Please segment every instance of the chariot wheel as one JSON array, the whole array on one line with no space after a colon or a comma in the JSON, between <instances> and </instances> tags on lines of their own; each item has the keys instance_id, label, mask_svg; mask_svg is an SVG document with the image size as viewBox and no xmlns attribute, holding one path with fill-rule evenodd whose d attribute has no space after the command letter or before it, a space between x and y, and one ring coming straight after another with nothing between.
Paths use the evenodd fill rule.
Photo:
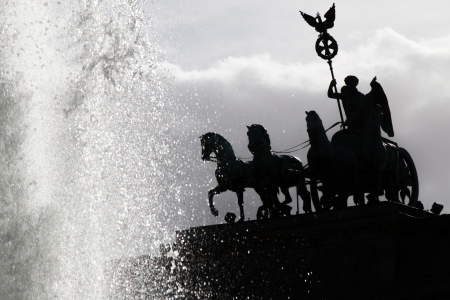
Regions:
<instances>
[{"instance_id":1,"label":"chariot wheel","mask_svg":"<svg viewBox=\"0 0 450 300\"><path fill-rule=\"evenodd\" d=\"M323 59L330 60L336 56L338 51L338 45L335 39L330 35L326 33L318 37L315 47L317 55Z\"/></svg>"},{"instance_id":2,"label":"chariot wheel","mask_svg":"<svg viewBox=\"0 0 450 300\"><path fill-rule=\"evenodd\" d=\"M399 172L400 196L403 203L405 202L405 198L408 197L409 201L408 205L414 207L415 207L418 200L419 190L419 184L417 172L413 161L409 153L405 149L398 147L399 159Z\"/></svg>"}]
</instances>

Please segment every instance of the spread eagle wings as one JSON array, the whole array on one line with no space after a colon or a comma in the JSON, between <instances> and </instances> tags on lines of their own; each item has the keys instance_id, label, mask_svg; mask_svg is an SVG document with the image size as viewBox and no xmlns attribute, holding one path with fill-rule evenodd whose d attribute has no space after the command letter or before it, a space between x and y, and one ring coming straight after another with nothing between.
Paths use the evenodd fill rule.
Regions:
<instances>
[{"instance_id":1,"label":"spread eagle wings","mask_svg":"<svg viewBox=\"0 0 450 300\"><path fill-rule=\"evenodd\" d=\"M316 31L321 33L326 31L334 26L335 16L336 18L335 4L333 4L333 5L324 15L324 16L326 20L324 21L321 20L319 14L318 17L313 17L300 11L301 14L304 19L308 24L316 29Z\"/></svg>"}]
</instances>

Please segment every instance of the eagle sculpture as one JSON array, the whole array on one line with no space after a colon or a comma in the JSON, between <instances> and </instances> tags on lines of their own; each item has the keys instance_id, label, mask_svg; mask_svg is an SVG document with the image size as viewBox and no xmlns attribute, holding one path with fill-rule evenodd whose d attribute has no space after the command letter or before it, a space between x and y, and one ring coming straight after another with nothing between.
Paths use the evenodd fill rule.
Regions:
<instances>
[{"instance_id":1,"label":"eagle sculpture","mask_svg":"<svg viewBox=\"0 0 450 300\"><path fill-rule=\"evenodd\" d=\"M324 14L325 20L326 21L322 21L320 14L318 12L316 17L313 17L300 11L301 14L304 19L310 26L314 27L316 31L322 34L328 32L326 31L334 26L335 16L336 18L335 4L333 4L333 6Z\"/></svg>"}]
</instances>

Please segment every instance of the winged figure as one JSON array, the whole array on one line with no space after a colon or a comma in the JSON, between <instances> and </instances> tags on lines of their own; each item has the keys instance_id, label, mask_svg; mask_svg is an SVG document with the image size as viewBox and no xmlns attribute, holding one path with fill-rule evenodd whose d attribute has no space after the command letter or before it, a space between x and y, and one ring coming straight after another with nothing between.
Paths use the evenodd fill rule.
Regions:
<instances>
[{"instance_id":1,"label":"winged figure","mask_svg":"<svg viewBox=\"0 0 450 300\"><path fill-rule=\"evenodd\" d=\"M334 26L335 16L336 18L335 4L333 4L333 6L324 14L325 20L323 22L319 13L317 13L316 17L313 17L300 11L301 14L304 19L310 26L314 27L316 31L322 34L322 33L326 33L328 29L332 28Z\"/></svg>"}]
</instances>

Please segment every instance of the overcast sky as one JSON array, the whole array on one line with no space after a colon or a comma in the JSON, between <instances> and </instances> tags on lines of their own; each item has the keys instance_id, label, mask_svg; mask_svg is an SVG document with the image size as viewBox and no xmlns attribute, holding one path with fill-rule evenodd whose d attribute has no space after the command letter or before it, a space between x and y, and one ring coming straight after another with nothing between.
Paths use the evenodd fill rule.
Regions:
<instances>
[{"instance_id":1,"label":"overcast sky","mask_svg":"<svg viewBox=\"0 0 450 300\"><path fill-rule=\"evenodd\" d=\"M327 63L316 55L314 47L318 33L302 19L299 10L311 15L320 12L322 16L334 3L327 1L214 1L198 0L186 2L167 0L150 3L147 10L153 17L153 29L157 36L156 41L164 53L163 68L172 75L169 85L176 100L196 120L178 129L186 138L192 172L187 181L195 187L183 209L187 212L186 226L221 223L227 210L237 213L236 196L230 191L215 197L215 202L221 216L216 218L211 215L207 203L207 190L215 187L214 162L201 162L199 136L210 131L220 133L231 142L236 154L241 157L251 156L247 148L246 125L257 123L266 127L272 140L272 150L282 150L307 140L305 110L316 110L327 127L340 119L336 101L325 97L331 77ZM389 99L395 133L393 140L410 153L414 160L419 174L420 186L420 199L428 210L435 201L450 206L448 199L450 172L447 156L450 140L448 135L450 106L449 72L450 58L450 21L447 16L449 4L445 1L344 1L336 3L336 24L329 32L339 43L339 53L332 61L339 87L347 75L355 75L360 79L359 90L364 93L370 92L370 80L376 75ZM259 200L249 189L244 196L246 218L254 219ZM306 163L307 148L294 154Z\"/></svg>"}]
</instances>

